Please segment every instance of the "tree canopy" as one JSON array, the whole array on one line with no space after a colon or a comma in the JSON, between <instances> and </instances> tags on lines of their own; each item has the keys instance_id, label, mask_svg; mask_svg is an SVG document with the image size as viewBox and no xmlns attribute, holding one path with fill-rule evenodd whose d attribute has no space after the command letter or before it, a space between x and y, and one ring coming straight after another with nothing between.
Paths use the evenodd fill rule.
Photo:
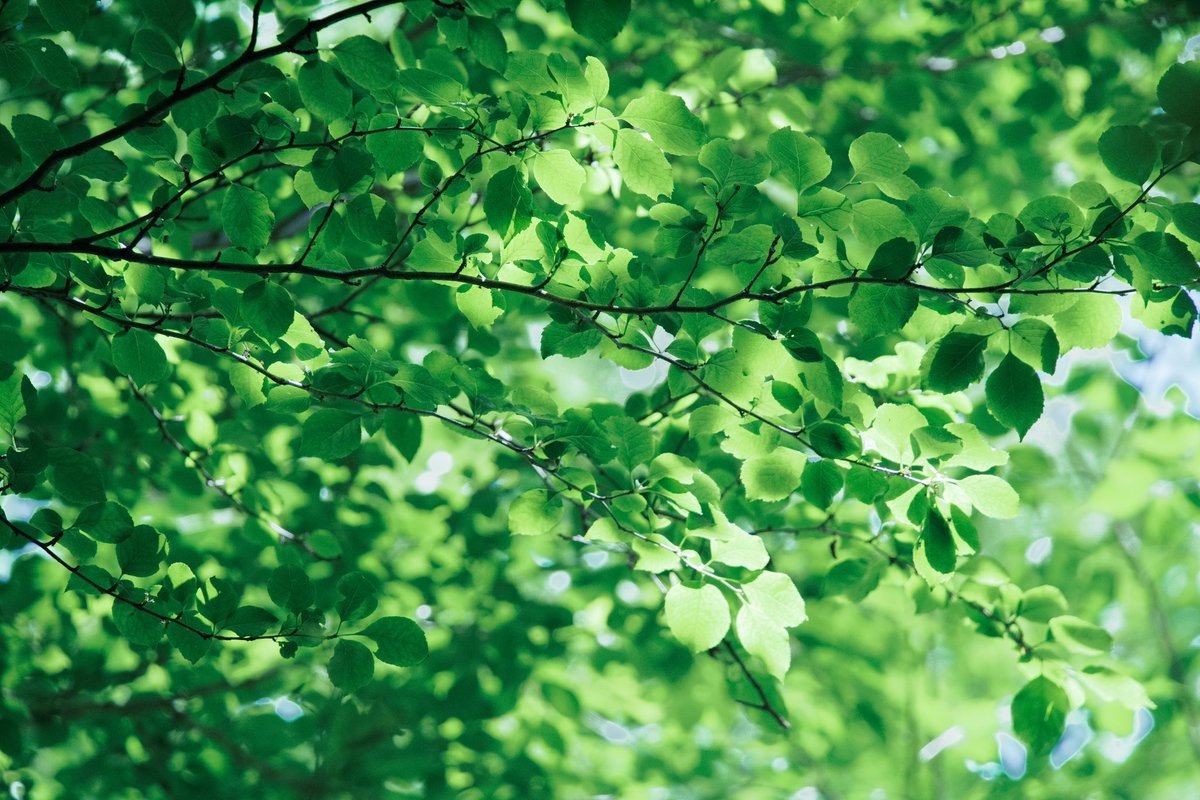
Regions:
<instances>
[{"instance_id":1,"label":"tree canopy","mask_svg":"<svg viewBox=\"0 0 1200 800\"><path fill-rule=\"evenodd\" d=\"M0 775L14 798L754 798L1185 797L1200 782L1200 436L1195 327L1200 245L1200 30L1189 2L746 0L0 0Z\"/></svg>"}]
</instances>

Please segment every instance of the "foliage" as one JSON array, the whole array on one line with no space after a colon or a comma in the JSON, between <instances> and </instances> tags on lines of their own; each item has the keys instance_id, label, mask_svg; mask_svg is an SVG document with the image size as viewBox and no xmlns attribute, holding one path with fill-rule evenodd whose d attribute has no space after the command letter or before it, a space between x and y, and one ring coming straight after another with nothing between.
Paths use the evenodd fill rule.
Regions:
<instances>
[{"instance_id":1,"label":"foliage","mask_svg":"<svg viewBox=\"0 0 1200 800\"><path fill-rule=\"evenodd\" d=\"M0 3L0 382L2 773L14 796L49 797L695 797L1022 796L1185 796L1200 759L1196 648L1200 429L1175 398L1151 410L1102 356L1192 337L1196 314L1200 74L1185 3L883 2L856 9L854 1L296 0L5 0Z\"/></svg>"}]
</instances>

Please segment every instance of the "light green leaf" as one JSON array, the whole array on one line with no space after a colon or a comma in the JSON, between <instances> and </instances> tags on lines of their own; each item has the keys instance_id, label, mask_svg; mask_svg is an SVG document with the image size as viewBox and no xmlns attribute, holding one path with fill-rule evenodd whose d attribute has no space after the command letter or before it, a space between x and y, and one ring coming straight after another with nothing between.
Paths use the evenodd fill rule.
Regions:
<instances>
[{"instance_id":1,"label":"light green leaf","mask_svg":"<svg viewBox=\"0 0 1200 800\"><path fill-rule=\"evenodd\" d=\"M725 565L753 570L761 569L769 562L770 557L761 538L744 532L740 532L727 538L715 539L711 542L712 559Z\"/></svg>"},{"instance_id":2,"label":"light green leaf","mask_svg":"<svg viewBox=\"0 0 1200 800\"><path fill-rule=\"evenodd\" d=\"M580 201L580 193L586 178L586 173L584 168L568 150L555 149L540 152L532 161L532 173L538 184L550 199L561 205L573 205Z\"/></svg>"},{"instance_id":3,"label":"light green leaf","mask_svg":"<svg viewBox=\"0 0 1200 800\"><path fill-rule=\"evenodd\" d=\"M515 535L542 535L552 533L561 521L563 509L562 498L556 495L551 499L546 489L536 489L525 492L514 500L509 507L508 522L510 532Z\"/></svg>"},{"instance_id":4,"label":"light green leaf","mask_svg":"<svg viewBox=\"0 0 1200 800\"><path fill-rule=\"evenodd\" d=\"M818 141L804 134L787 127L776 131L768 137L767 146L768 155L775 168L780 171L799 194L823 180L831 173L832 161Z\"/></svg>"},{"instance_id":5,"label":"light green leaf","mask_svg":"<svg viewBox=\"0 0 1200 800\"><path fill-rule=\"evenodd\" d=\"M1019 496L1005 480L993 475L981 474L969 476L960 480L958 484L966 494L978 511L990 517L1003 519L1015 517L1019 512Z\"/></svg>"},{"instance_id":6,"label":"light green leaf","mask_svg":"<svg viewBox=\"0 0 1200 800\"><path fill-rule=\"evenodd\" d=\"M668 625L674 636L695 653L703 652L719 645L728 631L731 621L728 603L718 588L708 583L698 588L691 588L678 583L667 592L665 600L665 614Z\"/></svg>"},{"instance_id":7,"label":"light green leaf","mask_svg":"<svg viewBox=\"0 0 1200 800\"><path fill-rule=\"evenodd\" d=\"M650 92L631 101L619 118L649 133L654 143L667 153L678 155L696 155L706 140L706 136L703 123L689 110L680 97L660 92Z\"/></svg>"},{"instance_id":8,"label":"light green leaf","mask_svg":"<svg viewBox=\"0 0 1200 800\"><path fill-rule=\"evenodd\" d=\"M783 680L791 663L791 652L789 639L786 629L776 623L752 605L743 605L736 618L736 629L738 637L746 651L763 660L769 673L778 680Z\"/></svg>"},{"instance_id":9,"label":"light green leaf","mask_svg":"<svg viewBox=\"0 0 1200 800\"><path fill-rule=\"evenodd\" d=\"M1059 354L1059 345L1057 337L1053 329L1043 321L1031 318L1027 318L1018 321L1010 328L1012 353L1027 363L1051 375L1055 370Z\"/></svg>"},{"instance_id":10,"label":"light green leaf","mask_svg":"<svg viewBox=\"0 0 1200 800\"><path fill-rule=\"evenodd\" d=\"M786 499L799 487L803 466L798 454L781 451L747 460L742 466L741 477L747 498L752 500L775 501Z\"/></svg>"},{"instance_id":11,"label":"light green leaf","mask_svg":"<svg viewBox=\"0 0 1200 800\"><path fill-rule=\"evenodd\" d=\"M445 106L452 105L460 101L465 93L465 88L462 84L450 77L434 71L414 68L401 70L399 74L399 82L405 93L431 106Z\"/></svg>"},{"instance_id":12,"label":"light green leaf","mask_svg":"<svg viewBox=\"0 0 1200 800\"><path fill-rule=\"evenodd\" d=\"M779 572L764 571L752 581L742 585L748 600L776 624L787 627L793 627L801 624L807 620L805 603L794 583L790 577Z\"/></svg>"},{"instance_id":13,"label":"light green leaf","mask_svg":"<svg viewBox=\"0 0 1200 800\"><path fill-rule=\"evenodd\" d=\"M889 135L877 132L869 132L857 138L849 147L849 159L855 171L855 178L862 180L888 180L904 173L911 162L898 141Z\"/></svg>"},{"instance_id":14,"label":"light green leaf","mask_svg":"<svg viewBox=\"0 0 1200 800\"><path fill-rule=\"evenodd\" d=\"M617 133L614 160L619 170L623 181L632 190L655 199L661 196L669 196L675 190L670 166L659 147L637 132L627 129L622 129Z\"/></svg>"},{"instance_id":15,"label":"light green leaf","mask_svg":"<svg viewBox=\"0 0 1200 800\"><path fill-rule=\"evenodd\" d=\"M1018 610L1019 615L1034 622L1047 623L1053 618L1065 614L1068 608L1066 599L1061 590L1056 586L1050 585L1044 585L1027 589L1022 596Z\"/></svg>"},{"instance_id":16,"label":"light green leaf","mask_svg":"<svg viewBox=\"0 0 1200 800\"><path fill-rule=\"evenodd\" d=\"M1107 631L1100 627L1074 616L1058 616L1050 620L1049 627L1054 640L1073 652L1085 655L1104 655L1112 649L1112 637Z\"/></svg>"}]
</instances>

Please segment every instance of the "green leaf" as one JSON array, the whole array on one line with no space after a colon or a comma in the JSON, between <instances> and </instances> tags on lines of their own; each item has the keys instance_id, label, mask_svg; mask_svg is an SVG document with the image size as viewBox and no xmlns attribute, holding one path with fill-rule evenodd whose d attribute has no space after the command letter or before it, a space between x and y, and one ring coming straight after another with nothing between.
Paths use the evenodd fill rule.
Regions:
<instances>
[{"instance_id":1,"label":"green leaf","mask_svg":"<svg viewBox=\"0 0 1200 800\"><path fill-rule=\"evenodd\" d=\"M725 139L715 139L704 145L699 154L699 161L713 176L722 188L740 185L757 185L769 176L769 164L767 159L759 153L749 158L744 158L734 153L731 143ZM799 239L799 232L797 228L796 233Z\"/></svg>"},{"instance_id":2,"label":"green leaf","mask_svg":"<svg viewBox=\"0 0 1200 800\"><path fill-rule=\"evenodd\" d=\"M134 55L146 64L157 70L166 71L178 69L180 64L180 57L176 46L161 33L152 28L143 28L134 35L132 46Z\"/></svg>"},{"instance_id":3,"label":"green leaf","mask_svg":"<svg viewBox=\"0 0 1200 800\"><path fill-rule=\"evenodd\" d=\"M580 201L580 193L586 178L586 171L569 151L557 149L542 151L532 160L532 173L539 186L551 200L561 205L574 205Z\"/></svg>"},{"instance_id":4,"label":"green leaf","mask_svg":"<svg viewBox=\"0 0 1200 800\"><path fill-rule=\"evenodd\" d=\"M327 670L330 681L336 688L346 692L352 692L370 683L373 677L375 658L369 649L363 644L342 638L338 643L329 662Z\"/></svg>"},{"instance_id":5,"label":"green leaf","mask_svg":"<svg viewBox=\"0 0 1200 800\"><path fill-rule=\"evenodd\" d=\"M624 184L634 191L652 198L671 195L675 189L670 166L660 148L637 132L627 129L623 129L617 132L614 160L619 170Z\"/></svg>"},{"instance_id":6,"label":"green leaf","mask_svg":"<svg viewBox=\"0 0 1200 800\"><path fill-rule=\"evenodd\" d=\"M1058 339L1052 327L1040 320L1027 318L1020 320L1010 328L1012 353L1027 363L1051 375L1055 370L1059 354Z\"/></svg>"},{"instance_id":7,"label":"green leaf","mask_svg":"<svg viewBox=\"0 0 1200 800\"><path fill-rule=\"evenodd\" d=\"M556 495L552 499L544 488L525 492L514 500L509 507L508 516L508 524L510 532L515 535L542 535L551 533L556 529L562 518L563 508L562 498Z\"/></svg>"},{"instance_id":8,"label":"green leaf","mask_svg":"<svg viewBox=\"0 0 1200 800\"><path fill-rule=\"evenodd\" d=\"M888 180L904 173L911 162L898 141L889 135L877 132L869 132L857 138L849 147L849 159L855 171L855 179L864 180Z\"/></svg>"},{"instance_id":9,"label":"green leaf","mask_svg":"<svg viewBox=\"0 0 1200 800\"><path fill-rule=\"evenodd\" d=\"M412 462L421 445L422 439L422 429L420 417L411 413L396 411L386 413L384 420L384 428L387 439L397 450L406 461Z\"/></svg>"},{"instance_id":10,"label":"green leaf","mask_svg":"<svg viewBox=\"0 0 1200 800\"><path fill-rule=\"evenodd\" d=\"M1133 247L1139 261L1153 279L1167 284L1180 285L1189 283L1200 277L1200 266L1185 243L1171 234L1159 232L1146 232L1138 235L1134 240Z\"/></svg>"},{"instance_id":11,"label":"green leaf","mask_svg":"<svg viewBox=\"0 0 1200 800\"><path fill-rule=\"evenodd\" d=\"M544 359L552 355L558 355L568 358L576 358L584 355L599 345L603 337L599 329L591 325L580 327L551 321L542 331L540 342L540 354Z\"/></svg>"},{"instance_id":12,"label":"green leaf","mask_svg":"<svg viewBox=\"0 0 1200 800\"><path fill-rule=\"evenodd\" d=\"M301 67L297 76L298 88L305 107L315 116L322 121L329 122L341 119L350 114L354 94L338 69L328 63L318 60L309 60Z\"/></svg>"},{"instance_id":13,"label":"green leaf","mask_svg":"<svg viewBox=\"0 0 1200 800\"><path fill-rule=\"evenodd\" d=\"M635 99L628 104L619 118L649 133L653 142L666 152L677 155L697 155L707 138L703 123L690 111L679 96L660 92L651 92Z\"/></svg>"},{"instance_id":14,"label":"green leaf","mask_svg":"<svg viewBox=\"0 0 1200 800\"><path fill-rule=\"evenodd\" d=\"M1067 242L1082 232L1084 221L1083 215L1077 204L1068 198L1056 195L1050 195L1036 199L1025 206L1018 216L1018 221L1043 242Z\"/></svg>"},{"instance_id":15,"label":"green leaf","mask_svg":"<svg viewBox=\"0 0 1200 800\"><path fill-rule=\"evenodd\" d=\"M806 500L818 508L827 509L831 506L835 497L844 485L844 480L841 470L834 464L828 461L808 462L804 468L801 478L801 490Z\"/></svg>"},{"instance_id":16,"label":"green leaf","mask_svg":"<svg viewBox=\"0 0 1200 800\"><path fill-rule=\"evenodd\" d=\"M55 31L76 31L80 29L87 18L89 11L95 4L89 0L38 0L36 6L48 25Z\"/></svg>"},{"instance_id":17,"label":"green leaf","mask_svg":"<svg viewBox=\"0 0 1200 800\"><path fill-rule=\"evenodd\" d=\"M203 637L193 631L180 625L173 624L168 626L166 632L168 641L188 662L195 664L202 660L211 648L213 643L212 639ZM195 629L207 632L208 627L197 615L189 613L182 616L180 620Z\"/></svg>"},{"instance_id":18,"label":"green leaf","mask_svg":"<svg viewBox=\"0 0 1200 800\"><path fill-rule=\"evenodd\" d=\"M862 450L862 445L858 436L854 431L832 422L823 421L810 426L807 431L807 438L814 452L823 457L830 458L843 458L858 455Z\"/></svg>"},{"instance_id":19,"label":"green leaf","mask_svg":"<svg viewBox=\"0 0 1200 800\"><path fill-rule=\"evenodd\" d=\"M353 621L369 616L377 608L377 589L370 579L364 574L360 572L351 572L343 576L337 583L337 590L339 597L336 607L337 611L343 622Z\"/></svg>"},{"instance_id":20,"label":"green leaf","mask_svg":"<svg viewBox=\"0 0 1200 800\"><path fill-rule=\"evenodd\" d=\"M857 288L849 303L850 318L866 338L889 333L898 333L915 313L919 303L918 290L909 286L880 284L863 284Z\"/></svg>"},{"instance_id":21,"label":"green leaf","mask_svg":"<svg viewBox=\"0 0 1200 800\"><path fill-rule=\"evenodd\" d=\"M824 15L835 18L842 18L851 12L858 4L860 0L809 0L809 4L819 12Z\"/></svg>"},{"instance_id":22,"label":"green leaf","mask_svg":"<svg viewBox=\"0 0 1200 800\"><path fill-rule=\"evenodd\" d=\"M1171 207L1174 224L1183 235L1196 242L1200 242L1200 203L1177 203Z\"/></svg>"},{"instance_id":23,"label":"green leaf","mask_svg":"<svg viewBox=\"0 0 1200 800\"><path fill-rule=\"evenodd\" d=\"M1013 729L1017 736L1025 742L1034 756L1043 756L1051 751L1062 735L1070 705L1067 695L1060 686L1044 676L1039 676L1031 681L1018 692L1012 701L1011 712Z\"/></svg>"},{"instance_id":24,"label":"green leaf","mask_svg":"<svg viewBox=\"0 0 1200 800\"><path fill-rule=\"evenodd\" d=\"M124 541L133 535L135 526L129 513L123 506L112 502L99 502L84 508L77 518L74 526L99 542L117 544Z\"/></svg>"},{"instance_id":25,"label":"green leaf","mask_svg":"<svg viewBox=\"0 0 1200 800\"><path fill-rule=\"evenodd\" d=\"M1063 615L1067 609L1067 602L1063 593L1057 586L1043 585L1026 590L1022 596L1018 610L1019 615L1034 622L1047 623L1053 618Z\"/></svg>"},{"instance_id":26,"label":"green leaf","mask_svg":"<svg viewBox=\"0 0 1200 800\"><path fill-rule=\"evenodd\" d=\"M932 252L935 257L960 265L970 267L978 267L988 262L991 257L991 252L977 235L955 226L947 226L937 233L934 240Z\"/></svg>"},{"instance_id":27,"label":"green leaf","mask_svg":"<svg viewBox=\"0 0 1200 800\"><path fill-rule=\"evenodd\" d=\"M350 80L369 90L383 90L391 88L396 83L399 71L391 55L382 44L366 36L359 35L350 37L338 43L333 51L336 64Z\"/></svg>"},{"instance_id":28,"label":"green leaf","mask_svg":"<svg viewBox=\"0 0 1200 800\"><path fill-rule=\"evenodd\" d=\"M654 441L653 432L630 417L615 417L606 420L604 426L610 435L615 448L616 458L624 466L631 471L636 467L650 462L654 455Z\"/></svg>"},{"instance_id":29,"label":"green leaf","mask_svg":"<svg viewBox=\"0 0 1200 800\"><path fill-rule=\"evenodd\" d=\"M163 621L148 613L140 607L113 600L112 619L119 633L133 644L143 647L151 647L157 644L165 633Z\"/></svg>"},{"instance_id":30,"label":"green leaf","mask_svg":"<svg viewBox=\"0 0 1200 800\"><path fill-rule=\"evenodd\" d=\"M752 605L743 605L737 614L736 627L738 637L746 651L762 660L773 677L782 681L786 675L791 662L791 653L789 637L785 628L777 624Z\"/></svg>"},{"instance_id":31,"label":"green leaf","mask_svg":"<svg viewBox=\"0 0 1200 800\"><path fill-rule=\"evenodd\" d=\"M725 565L753 570L763 569L771 559L761 538L744 532L739 532L726 538L714 539L711 543L712 558L716 561Z\"/></svg>"},{"instance_id":32,"label":"green leaf","mask_svg":"<svg viewBox=\"0 0 1200 800\"><path fill-rule=\"evenodd\" d=\"M295 316L295 306L290 294L285 288L269 280L265 279L253 284L244 291L241 301L241 317L253 330L267 341L272 342L282 337L291 326Z\"/></svg>"},{"instance_id":33,"label":"green leaf","mask_svg":"<svg viewBox=\"0 0 1200 800\"><path fill-rule=\"evenodd\" d=\"M399 83L407 95L414 97L423 103L433 106L448 106L459 102L465 92L465 87L454 79L438 72L424 69L404 69L399 72Z\"/></svg>"},{"instance_id":34,"label":"green leaf","mask_svg":"<svg viewBox=\"0 0 1200 800\"><path fill-rule=\"evenodd\" d=\"M898 237L886 241L879 245L866 269L866 274L871 277L889 280L901 280L908 276L914 268L916 256L916 244L908 238Z\"/></svg>"},{"instance_id":35,"label":"green leaf","mask_svg":"<svg viewBox=\"0 0 1200 800\"><path fill-rule=\"evenodd\" d=\"M967 333L953 332L943 337L936 345L929 366L927 384L933 390L944 393L956 392L965 389L981 377L984 369L984 353L987 343L987 337Z\"/></svg>"},{"instance_id":36,"label":"green leaf","mask_svg":"<svg viewBox=\"0 0 1200 800\"><path fill-rule=\"evenodd\" d=\"M742 585L748 601L761 611L776 624L786 627L794 627L801 624L807 620L805 603L791 578L787 575L778 572L764 571L752 581Z\"/></svg>"},{"instance_id":37,"label":"green leaf","mask_svg":"<svg viewBox=\"0 0 1200 800\"><path fill-rule=\"evenodd\" d=\"M752 458L742 465L741 477L747 498L752 500L775 501L787 499L799 486L803 467L796 455L780 452Z\"/></svg>"},{"instance_id":38,"label":"green leaf","mask_svg":"<svg viewBox=\"0 0 1200 800\"><path fill-rule=\"evenodd\" d=\"M170 366L165 353L152 334L146 331L134 328L113 338L111 347L114 366L122 373L128 376L139 386L166 380L171 374Z\"/></svg>"},{"instance_id":39,"label":"green leaf","mask_svg":"<svg viewBox=\"0 0 1200 800\"><path fill-rule=\"evenodd\" d=\"M21 371L14 371L8 378L0 382L0 431L11 441L15 434L17 423L24 418L26 411L22 390L22 384L25 379Z\"/></svg>"},{"instance_id":40,"label":"green leaf","mask_svg":"<svg viewBox=\"0 0 1200 800\"><path fill-rule=\"evenodd\" d=\"M729 629L731 621L729 606L725 598L717 587L707 584L697 588L691 588L682 584L676 584L667 592L665 600L665 617L672 634L693 652L698 653L715 647L720 644Z\"/></svg>"},{"instance_id":41,"label":"green leaf","mask_svg":"<svg viewBox=\"0 0 1200 800\"><path fill-rule=\"evenodd\" d=\"M383 172L388 175L404 172L413 166L423 154L425 137L421 132L410 130L393 130L374 134L366 138L366 148L373 158L377 167ZM377 118L372 123L373 128L388 123L388 118Z\"/></svg>"},{"instance_id":42,"label":"green leaf","mask_svg":"<svg viewBox=\"0 0 1200 800\"><path fill-rule=\"evenodd\" d=\"M930 567L942 574L954 573L957 561L957 551L953 536L945 519L937 509L931 507L917 543L918 549Z\"/></svg>"},{"instance_id":43,"label":"green leaf","mask_svg":"<svg viewBox=\"0 0 1200 800\"><path fill-rule=\"evenodd\" d=\"M1058 616L1050 620L1049 627L1054 640L1064 646L1067 650L1084 655L1104 655L1112 649L1112 637L1107 631L1100 627L1074 616Z\"/></svg>"},{"instance_id":44,"label":"green leaf","mask_svg":"<svg viewBox=\"0 0 1200 800\"><path fill-rule=\"evenodd\" d=\"M524 230L529 224L531 219L532 197L525 181L525 177L516 166L511 166L493 176L488 182L484 202L484 209L489 225L502 237L506 239Z\"/></svg>"},{"instance_id":45,"label":"green leaf","mask_svg":"<svg viewBox=\"0 0 1200 800\"><path fill-rule=\"evenodd\" d=\"M770 159L776 170L782 173L799 194L823 180L831 173L832 161L819 142L804 134L787 127L776 131L769 136L767 142L767 151Z\"/></svg>"},{"instance_id":46,"label":"green leaf","mask_svg":"<svg viewBox=\"0 0 1200 800\"><path fill-rule=\"evenodd\" d=\"M1169 115L1194 128L1200 127L1200 106L1195 99L1200 96L1200 62L1191 61L1172 65L1164 74L1160 80L1157 89L1157 95L1162 109Z\"/></svg>"},{"instance_id":47,"label":"green leaf","mask_svg":"<svg viewBox=\"0 0 1200 800\"><path fill-rule=\"evenodd\" d=\"M572 27L579 33L599 42L606 42L616 37L626 25L631 9L631 0L566 0L566 9L571 21Z\"/></svg>"},{"instance_id":48,"label":"green leaf","mask_svg":"<svg viewBox=\"0 0 1200 800\"><path fill-rule=\"evenodd\" d=\"M988 516L1003 519L1015 517L1019 512L1019 496L1005 480L993 475L980 474L969 476L960 480L958 484L978 511Z\"/></svg>"},{"instance_id":49,"label":"green leaf","mask_svg":"<svg viewBox=\"0 0 1200 800\"><path fill-rule=\"evenodd\" d=\"M334 409L319 409L304 421L301 431L301 440L299 452L301 456L312 456L325 459L341 459L358 449L361 443L361 429L360 414Z\"/></svg>"},{"instance_id":50,"label":"green leaf","mask_svg":"<svg viewBox=\"0 0 1200 800\"><path fill-rule=\"evenodd\" d=\"M1066 352L1073 348L1093 349L1107 346L1120 329L1123 316L1115 296L1083 294L1076 297L1067 308L1054 314L1054 326L1062 351Z\"/></svg>"},{"instance_id":51,"label":"green leaf","mask_svg":"<svg viewBox=\"0 0 1200 800\"><path fill-rule=\"evenodd\" d=\"M159 555L160 539L158 532L152 527L145 525L138 525L133 527L128 536L116 544L117 559L123 574L138 577L148 577L157 573L162 565Z\"/></svg>"},{"instance_id":52,"label":"green leaf","mask_svg":"<svg viewBox=\"0 0 1200 800\"><path fill-rule=\"evenodd\" d=\"M376 646L375 657L381 661L395 666L408 667L421 663L428 657L429 651L425 633L417 623L411 619L403 617L385 617L378 620L363 631L363 635L372 640Z\"/></svg>"},{"instance_id":53,"label":"green leaf","mask_svg":"<svg viewBox=\"0 0 1200 800\"><path fill-rule=\"evenodd\" d=\"M1101 135L1098 144L1099 153L1105 165L1114 176L1141 186L1148 179L1158 158L1158 148L1153 139L1141 127L1130 125L1120 125L1108 129Z\"/></svg>"},{"instance_id":54,"label":"green leaf","mask_svg":"<svg viewBox=\"0 0 1200 800\"><path fill-rule=\"evenodd\" d=\"M991 373L986 383L987 408L999 422L1018 431L1022 440L1033 425L1043 415L1044 401L1041 382L1032 368L1010 352Z\"/></svg>"},{"instance_id":55,"label":"green leaf","mask_svg":"<svg viewBox=\"0 0 1200 800\"><path fill-rule=\"evenodd\" d=\"M302 568L293 564L284 564L274 570L267 583L267 590L273 602L292 613L298 613L308 608L313 602L314 592L310 579Z\"/></svg>"},{"instance_id":56,"label":"green leaf","mask_svg":"<svg viewBox=\"0 0 1200 800\"><path fill-rule=\"evenodd\" d=\"M227 189L221 208L221 224L232 243L255 255L269 242L274 224L274 215L265 196L256 190L236 184Z\"/></svg>"}]
</instances>

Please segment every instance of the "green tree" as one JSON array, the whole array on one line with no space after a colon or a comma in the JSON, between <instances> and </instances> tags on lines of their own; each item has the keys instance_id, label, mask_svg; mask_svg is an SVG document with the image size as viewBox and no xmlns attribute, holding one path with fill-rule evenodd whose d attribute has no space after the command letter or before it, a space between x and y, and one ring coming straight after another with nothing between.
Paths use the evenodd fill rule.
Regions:
<instances>
[{"instance_id":1,"label":"green tree","mask_svg":"<svg viewBox=\"0 0 1200 800\"><path fill-rule=\"evenodd\" d=\"M13 797L512 798L1185 797L1199 781L1200 407L1163 383L1195 380L1200 65L1188 2L962 2L539 0L0 0L0 771Z\"/></svg>"}]
</instances>

